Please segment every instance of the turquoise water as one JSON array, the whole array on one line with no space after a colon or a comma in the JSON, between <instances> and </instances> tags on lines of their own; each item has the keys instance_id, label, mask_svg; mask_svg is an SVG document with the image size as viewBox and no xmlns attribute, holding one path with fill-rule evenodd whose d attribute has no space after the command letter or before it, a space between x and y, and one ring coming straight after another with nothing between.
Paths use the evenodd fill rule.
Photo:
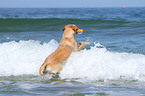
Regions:
<instances>
[{"instance_id":1,"label":"turquoise water","mask_svg":"<svg viewBox=\"0 0 145 96\"><path fill-rule=\"evenodd\" d=\"M105 96L141 96L145 95L145 50L144 52L145 44L145 26L144 28L145 20L145 8L78 8L31 8L33 9L25 8L1 8L0 11L0 95L46 95L53 96L57 95L66 96ZM39 75L39 68L47 56L54 51L57 47L63 33L61 30L66 24L75 24L80 28L84 29L83 34L74 36L77 42L85 41L90 42L90 45L85 47L82 51L78 52L73 52L65 64L63 69L60 74L61 79L57 80L48 80L47 76L43 77Z\"/></svg>"}]
</instances>

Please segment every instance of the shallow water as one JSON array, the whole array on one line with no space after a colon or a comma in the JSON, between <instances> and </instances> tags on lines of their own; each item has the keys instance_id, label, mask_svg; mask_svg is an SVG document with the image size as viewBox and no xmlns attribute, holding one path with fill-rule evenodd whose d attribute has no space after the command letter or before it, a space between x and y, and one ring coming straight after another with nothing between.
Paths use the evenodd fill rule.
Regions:
<instances>
[{"instance_id":1,"label":"shallow water","mask_svg":"<svg viewBox=\"0 0 145 96\"><path fill-rule=\"evenodd\" d=\"M79 79L68 79L53 81L49 80L45 80L40 77L41 76L24 75L22 76L14 76L4 77L0 78L2 80L0 83L0 94L3 95L43 95L47 95L52 96L56 95L63 96L85 96L107 96L122 96L126 95L129 96L143 96L145 93L145 83L143 82L139 82L134 80L130 81L122 80L102 81L104 80L88 82L85 83L79 82Z\"/></svg>"},{"instance_id":2,"label":"shallow water","mask_svg":"<svg viewBox=\"0 0 145 96\"><path fill-rule=\"evenodd\" d=\"M144 29L145 19L145 14L144 12L145 8L124 8L126 9L118 8L71 8L67 9L63 8L62 9L56 8L36 8L28 9L22 8L18 9L14 8L13 9L7 8L1 8L0 11L0 95L11 95L15 96L20 95L46 95L53 96L57 95L64 96L106 96L145 96L145 49L144 51L145 44L144 40L145 33ZM63 32L61 30L64 26L71 23L76 24L80 28L84 29L83 34L74 36L77 42L85 41L90 42L90 45L85 47L82 51L78 52L73 52L65 64L62 71L60 73L60 79L56 80L48 80L48 76L42 77L39 74L39 68L47 56L53 52L57 47L60 40Z\"/></svg>"}]
</instances>

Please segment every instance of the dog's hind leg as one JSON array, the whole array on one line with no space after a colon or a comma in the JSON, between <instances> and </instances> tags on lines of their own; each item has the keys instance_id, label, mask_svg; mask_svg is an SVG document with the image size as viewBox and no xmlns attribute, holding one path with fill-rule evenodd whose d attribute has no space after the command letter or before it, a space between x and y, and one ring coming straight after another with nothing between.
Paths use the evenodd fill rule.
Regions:
<instances>
[{"instance_id":1,"label":"dog's hind leg","mask_svg":"<svg viewBox=\"0 0 145 96\"><path fill-rule=\"evenodd\" d=\"M39 74L43 76L44 75L43 71L44 73L44 68L46 72L46 68L45 68L47 64L48 63L43 63L40 68L39 70Z\"/></svg>"},{"instance_id":2,"label":"dog's hind leg","mask_svg":"<svg viewBox=\"0 0 145 96\"><path fill-rule=\"evenodd\" d=\"M52 64L49 66L47 66L47 71L48 69L50 73L58 74L62 69L63 68L61 64Z\"/></svg>"}]
</instances>

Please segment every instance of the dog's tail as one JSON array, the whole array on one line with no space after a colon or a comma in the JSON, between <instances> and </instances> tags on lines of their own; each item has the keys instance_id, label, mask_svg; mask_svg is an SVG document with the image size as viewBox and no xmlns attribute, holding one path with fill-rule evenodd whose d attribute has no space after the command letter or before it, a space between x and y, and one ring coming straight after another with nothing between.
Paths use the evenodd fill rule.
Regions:
<instances>
[{"instance_id":1,"label":"dog's tail","mask_svg":"<svg viewBox=\"0 0 145 96\"><path fill-rule=\"evenodd\" d=\"M39 74L43 76L44 75L43 71L44 73L44 68L46 67L47 63L43 63L40 68L39 70Z\"/></svg>"}]
</instances>

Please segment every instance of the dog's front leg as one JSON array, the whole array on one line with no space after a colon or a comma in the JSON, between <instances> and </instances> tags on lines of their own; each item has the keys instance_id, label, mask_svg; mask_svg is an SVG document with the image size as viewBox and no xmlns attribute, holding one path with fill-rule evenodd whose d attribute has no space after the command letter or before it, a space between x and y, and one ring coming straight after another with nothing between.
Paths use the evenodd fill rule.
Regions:
<instances>
[{"instance_id":1,"label":"dog's front leg","mask_svg":"<svg viewBox=\"0 0 145 96\"><path fill-rule=\"evenodd\" d=\"M77 51L79 51L85 46L90 44L87 42L81 42L80 46L79 47L76 42L76 45L77 46L75 46Z\"/></svg>"}]
</instances>

